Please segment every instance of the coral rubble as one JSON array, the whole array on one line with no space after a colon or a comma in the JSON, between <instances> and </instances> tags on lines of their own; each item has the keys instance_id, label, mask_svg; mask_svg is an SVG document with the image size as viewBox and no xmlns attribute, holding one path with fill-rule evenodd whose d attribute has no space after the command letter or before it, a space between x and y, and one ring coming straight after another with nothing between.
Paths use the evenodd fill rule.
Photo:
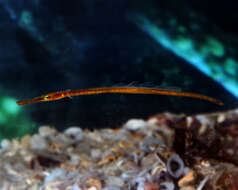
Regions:
<instances>
[{"instance_id":1,"label":"coral rubble","mask_svg":"<svg viewBox=\"0 0 238 190\"><path fill-rule=\"evenodd\" d=\"M23 190L27 189L32 190L38 189L43 190L118 190L122 189L137 190L190 190L214 189L233 190L238 188L238 145L237 147L238 140L237 136L238 132L238 110L234 110L224 113L215 113L189 116L164 113L151 117L147 121L136 119L130 120L119 129L103 129L91 131L82 129L78 127L71 127L62 132L47 126L40 127L38 133L31 136L26 136L19 140L3 140L1 144L0 155L0 188L3 190Z\"/></svg>"}]
</instances>

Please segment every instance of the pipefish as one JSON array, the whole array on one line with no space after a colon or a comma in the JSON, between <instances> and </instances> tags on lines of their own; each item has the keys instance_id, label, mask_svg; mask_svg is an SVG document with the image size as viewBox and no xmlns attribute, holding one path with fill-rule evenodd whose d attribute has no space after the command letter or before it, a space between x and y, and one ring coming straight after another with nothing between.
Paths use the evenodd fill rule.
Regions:
<instances>
[{"instance_id":1,"label":"pipefish","mask_svg":"<svg viewBox=\"0 0 238 190\"><path fill-rule=\"evenodd\" d=\"M48 94L37 97L30 99L18 101L17 102L18 105L22 105L41 102L52 101L57 100L68 97L83 95L88 95L99 94L110 93L131 94L148 94L161 95L178 96L194 98L200 99L214 103L220 105L224 105L222 104L224 103L219 100L205 95L187 92L184 92L172 90L159 89L155 88L141 87L130 87L126 86L128 87L111 87L93 88L89 89L69 90L61 91L49 93Z\"/></svg>"}]
</instances>

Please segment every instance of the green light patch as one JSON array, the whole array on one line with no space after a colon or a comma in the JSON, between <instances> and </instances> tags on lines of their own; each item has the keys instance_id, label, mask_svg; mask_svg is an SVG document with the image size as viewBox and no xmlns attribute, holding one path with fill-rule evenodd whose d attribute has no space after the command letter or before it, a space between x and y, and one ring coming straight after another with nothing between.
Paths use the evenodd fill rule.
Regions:
<instances>
[{"instance_id":1,"label":"green light patch","mask_svg":"<svg viewBox=\"0 0 238 190\"><path fill-rule=\"evenodd\" d=\"M7 98L3 98L2 101L2 110L8 113L9 114L17 114L19 112L19 108L16 103L16 100L15 99L6 97Z\"/></svg>"}]
</instances>

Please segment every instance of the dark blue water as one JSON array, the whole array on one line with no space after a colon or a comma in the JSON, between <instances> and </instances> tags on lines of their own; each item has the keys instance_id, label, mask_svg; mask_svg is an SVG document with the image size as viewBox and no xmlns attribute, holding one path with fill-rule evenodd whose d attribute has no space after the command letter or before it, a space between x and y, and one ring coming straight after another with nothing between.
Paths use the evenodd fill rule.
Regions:
<instances>
[{"instance_id":1,"label":"dark blue water","mask_svg":"<svg viewBox=\"0 0 238 190\"><path fill-rule=\"evenodd\" d=\"M13 131L18 128L17 137L28 131L29 127L41 125L52 125L59 129L74 125L80 126L85 128L118 127L129 118L147 118L152 115L166 111L191 114L202 112L210 112L231 109L237 107L236 88L237 82L236 77L238 72L236 63L237 33L237 24L238 15L236 11L238 5L236 1L225 1L217 3L194 1L182 1L176 6L173 1L133 1L123 0L117 1L103 0L87 1L89 0L73 1L53 0L13 1L0 1L0 86L1 92L0 96L2 104L9 98L13 101L30 98L54 91L120 85L127 85L133 82L140 84L149 83L155 86L177 87L184 91L199 93L214 97L223 101L225 105L221 107L205 101L194 99L177 97L146 95L101 95L77 97L56 101L13 108L12 114L4 106L0 107L0 125L4 132L2 136L14 136ZM191 63L189 58L195 55L202 58L202 66ZM141 23L137 23L136 14L153 24L145 26ZM191 44L195 54L190 56L188 51ZM215 39L208 45L206 39ZM205 66L210 72L203 71ZM165 46L170 43L170 48Z\"/></svg>"}]
</instances>

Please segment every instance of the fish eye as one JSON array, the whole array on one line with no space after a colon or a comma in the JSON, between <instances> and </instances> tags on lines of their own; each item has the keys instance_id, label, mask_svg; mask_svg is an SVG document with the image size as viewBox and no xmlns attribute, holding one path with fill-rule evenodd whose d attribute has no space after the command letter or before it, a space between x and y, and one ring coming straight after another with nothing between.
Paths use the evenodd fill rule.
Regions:
<instances>
[{"instance_id":1,"label":"fish eye","mask_svg":"<svg viewBox=\"0 0 238 190\"><path fill-rule=\"evenodd\" d=\"M51 97L49 95L45 95L44 98L46 100L47 100Z\"/></svg>"}]
</instances>

